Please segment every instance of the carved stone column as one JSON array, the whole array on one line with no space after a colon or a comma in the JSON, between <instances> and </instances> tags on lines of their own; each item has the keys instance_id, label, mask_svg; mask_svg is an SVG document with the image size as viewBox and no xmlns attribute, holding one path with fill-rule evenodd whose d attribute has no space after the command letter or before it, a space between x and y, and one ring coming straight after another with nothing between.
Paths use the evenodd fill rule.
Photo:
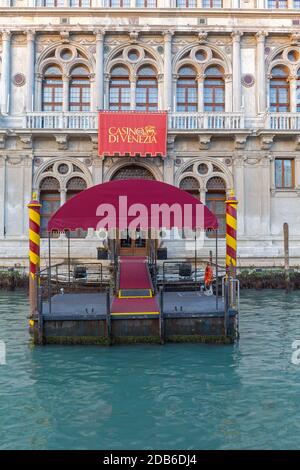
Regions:
<instances>
[{"instance_id":1,"label":"carved stone column","mask_svg":"<svg viewBox=\"0 0 300 470\"><path fill-rule=\"evenodd\" d=\"M10 109L11 99L10 92L11 76L10 78L11 70L11 32L4 30L6 31L2 31L2 66L1 87L1 91L0 95L1 103L1 112L4 114L8 113L9 115Z\"/></svg>"},{"instance_id":2,"label":"carved stone column","mask_svg":"<svg viewBox=\"0 0 300 470\"><path fill-rule=\"evenodd\" d=\"M261 181L263 181L261 188L261 233L264 235L270 235L271 229L271 193L270 189L271 185L271 165L272 157L269 155L265 155L261 160Z\"/></svg>"},{"instance_id":3,"label":"carved stone column","mask_svg":"<svg viewBox=\"0 0 300 470\"><path fill-rule=\"evenodd\" d=\"M41 111L42 109L42 81L43 79L42 74L38 73L36 75L36 80L35 99L35 110L37 111Z\"/></svg>"},{"instance_id":4,"label":"carved stone column","mask_svg":"<svg viewBox=\"0 0 300 470\"><path fill-rule=\"evenodd\" d=\"M240 45L242 33L240 31L236 31L231 34L232 38L232 57L233 79L233 112L241 112L241 56Z\"/></svg>"},{"instance_id":5,"label":"carved stone column","mask_svg":"<svg viewBox=\"0 0 300 470\"><path fill-rule=\"evenodd\" d=\"M198 90L198 94L197 98L198 102L198 112L203 113L204 109L204 85L205 75L201 74L197 75Z\"/></svg>"},{"instance_id":6,"label":"carved stone column","mask_svg":"<svg viewBox=\"0 0 300 470\"><path fill-rule=\"evenodd\" d=\"M232 78L232 74L225 74L224 78L225 80L225 112L232 112L232 97L233 89L232 91L233 85Z\"/></svg>"},{"instance_id":7,"label":"carved stone column","mask_svg":"<svg viewBox=\"0 0 300 470\"><path fill-rule=\"evenodd\" d=\"M265 57L265 39L268 34L264 31L260 31L256 33L257 44L256 51L256 66L257 88L257 109L258 113L265 113L267 105L266 98L266 80Z\"/></svg>"},{"instance_id":8,"label":"carved stone column","mask_svg":"<svg viewBox=\"0 0 300 470\"><path fill-rule=\"evenodd\" d=\"M96 156L93 160L92 167L92 173L93 181L94 185L99 184L103 182L103 158L97 157Z\"/></svg>"},{"instance_id":9,"label":"carved stone column","mask_svg":"<svg viewBox=\"0 0 300 470\"><path fill-rule=\"evenodd\" d=\"M67 75L63 75L62 77L63 83L63 112L68 112L69 110L69 82L71 77Z\"/></svg>"},{"instance_id":10,"label":"carved stone column","mask_svg":"<svg viewBox=\"0 0 300 470\"><path fill-rule=\"evenodd\" d=\"M245 213L245 202L244 204L245 199L244 176L244 165L245 157L242 155L236 155L233 159L233 169L234 185L235 193L239 203L237 208L238 214L238 236L244 235L245 227L244 219Z\"/></svg>"},{"instance_id":11,"label":"carved stone column","mask_svg":"<svg viewBox=\"0 0 300 470\"><path fill-rule=\"evenodd\" d=\"M105 32L98 30L96 33L96 73L95 77L96 89L96 105L98 111L104 109L104 42Z\"/></svg>"},{"instance_id":12,"label":"carved stone column","mask_svg":"<svg viewBox=\"0 0 300 470\"><path fill-rule=\"evenodd\" d=\"M27 31L27 56L26 73L27 85L26 108L26 112L33 112L34 110L35 83L34 82L35 58L35 31Z\"/></svg>"},{"instance_id":13,"label":"carved stone column","mask_svg":"<svg viewBox=\"0 0 300 470\"><path fill-rule=\"evenodd\" d=\"M130 83L130 108L131 110L135 110L136 106L136 84L137 80L136 77L132 77Z\"/></svg>"},{"instance_id":14,"label":"carved stone column","mask_svg":"<svg viewBox=\"0 0 300 470\"><path fill-rule=\"evenodd\" d=\"M295 113L297 112L297 84L298 78L296 74L293 74L289 76L290 90L290 112Z\"/></svg>"},{"instance_id":15,"label":"carved stone column","mask_svg":"<svg viewBox=\"0 0 300 470\"><path fill-rule=\"evenodd\" d=\"M4 238L5 236L5 200L6 180L6 158L8 158L4 155L0 155L0 238Z\"/></svg>"},{"instance_id":16,"label":"carved stone column","mask_svg":"<svg viewBox=\"0 0 300 470\"><path fill-rule=\"evenodd\" d=\"M169 31L164 33L164 106L165 110L172 110L172 95L173 97L172 88L172 40L173 32Z\"/></svg>"}]
</instances>

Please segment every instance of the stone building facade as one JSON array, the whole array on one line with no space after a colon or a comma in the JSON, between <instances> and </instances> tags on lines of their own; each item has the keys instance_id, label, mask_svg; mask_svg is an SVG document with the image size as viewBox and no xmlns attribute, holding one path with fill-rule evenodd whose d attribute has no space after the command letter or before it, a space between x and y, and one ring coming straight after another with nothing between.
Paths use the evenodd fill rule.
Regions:
<instances>
[{"instance_id":1,"label":"stone building facade","mask_svg":"<svg viewBox=\"0 0 300 470\"><path fill-rule=\"evenodd\" d=\"M245 264L278 264L282 262L283 250L282 224L288 221L290 229L290 253L295 265L300 262L300 0L82 0L0 0L0 265L19 263L26 264L28 236L27 205L33 190L37 191L43 204L43 231L52 212L73 195L90 186L117 178L150 178L176 185L198 197L216 213L220 222L220 251L224 255L224 203L227 193L234 187L239 202L238 213L239 262ZM168 110L167 158L99 158L97 151L97 109L155 111ZM99 240L89 231L88 242L75 233L72 248L74 256L95 257ZM63 256L65 243L63 235L54 243L54 254ZM205 240L204 255L214 246L214 240L208 235ZM176 254L176 245L170 243L170 255ZM43 239L43 261L46 245Z\"/></svg>"}]
</instances>

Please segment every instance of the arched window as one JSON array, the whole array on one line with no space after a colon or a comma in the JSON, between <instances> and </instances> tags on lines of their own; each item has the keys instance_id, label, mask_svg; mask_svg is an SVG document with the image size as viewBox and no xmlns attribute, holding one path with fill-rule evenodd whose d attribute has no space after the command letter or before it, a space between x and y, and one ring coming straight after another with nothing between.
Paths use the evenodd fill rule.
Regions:
<instances>
[{"instance_id":1,"label":"arched window","mask_svg":"<svg viewBox=\"0 0 300 470\"><path fill-rule=\"evenodd\" d=\"M137 165L131 164L133 165L127 165L117 170L113 175L111 179L112 180L134 179L140 179L153 180L155 179L153 175L147 168Z\"/></svg>"},{"instance_id":2,"label":"arched window","mask_svg":"<svg viewBox=\"0 0 300 470\"><path fill-rule=\"evenodd\" d=\"M59 183L57 179L53 177L47 177L42 180L40 187L40 192L41 214L41 237L48 237L47 226L48 222L54 213L60 206L60 200Z\"/></svg>"},{"instance_id":3,"label":"arched window","mask_svg":"<svg viewBox=\"0 0 300 470\"><path fill-rule=\"evenodd\" d=\"M176 7L179 8L196 8L197 6L197 0L176 0Z\"/></svg>"},{"instance_id":4,"label":"arched window","mask_svg":"<svg viewBox=\"0 0 300 470\"><path fill-rule=\"evenodd\" d=\"M114 110L128 110L130 107L130 86L129 73L128 69L124 66L115 66L111 72L110 86L109 95L109 109Z\"/></svg>"},{"instance_id":5,"label":"arched window","mask_svg":"<svg viewBox=\"0 0 300 470\"><path fill-rule=\"evenodd\" d=\"M136 7L139 8L156 8L157 6L157 0L136 0Z\"/></svg>"},{"instance_id":6,"label":"arched window","mask_svg":"<svg viewBox=\"0 0 300 470\"><path fill-rule=\"evenodd\" d=\"M71 77L69 87L69 111L90 111L90 85L89 72L87 68L81 65L72 69L71 73Z\"/></svg>"},{"instance_id":7,"label":"arched window","mask_svg":"<svg viewBox=\"0 0 300 470\"><path fill-rule=\"evenodd\" d=\"M110 0L110 7L119 8L129 8L130 6L130 0Z\"/></svg>"},{"instance_id":8,"label":"arched window","mask_svg":"<svg viewBox=\"0 0 300 470\"><path fill-rule=\"evenodd\" d=\"M219 225L218 230L218 237L224 237L226 233L226 209L225 205L226 195L226 186L224 181L221 177L214 176L208 180L207 184L206 203L207 207L214 213L218 220ZM215 236L215 232L209 231L207 233L208 236Z\"/></svg>"},{"instance_id":9,"label":"arched window","mask_svg":"<svg viewBox=\"0 0 300 470\"><path fill-rule=\"evenodd\" d=\"M272 69L271 74L272 77L270 81L270 112L290 112L290 95L288 77L289 73L287 68L283 66L277 66Z\"/></svg>"},{"instance_id":10,"label":"arched window","mask_svg":"<svg viewBox=\"0 0 300 470\"><path fill-rule=\"evenodd\" d=\"M268 0L268 8L273 9L283 9L288 8L288 0Z\"/></svg>"},{"instance_id":11,"label":"arched window","mask_svg":"<svg viewBox=\"0 0 300 470\"><path fill-rule=\"evenodd\" d=\"M44 73L42 88L42 111L62 111L63 105L63 90L62 73L59 67L55 65L52 65L47 68Z\"/></svg>"},{"instance_id":12,"label":"arched window","mask_svg":"<svg viewBox=\"0 0 300 470\"><path fill-rule=\"evenodd\" d=\"M222 8L223 6L223 0L202 0L202 7L205 8Z\"/></svg>"},{"instance_id":13,"label":"arched window","mask_svg":"<svg viewBox=\"0 0 300 470\"><path fill-rule=\"evenodd\" d=\"M91 3L90 0L70 0L70 6L73 7L90 7Z\"/></svg>"},{"instance_id":14,"label":"arched window","mask_svg":"<svg viewBox=\"0 0 300 470\"><path fill-rule=\"evenodd\" d=\"M63 7L64 5L64 0L42 0L42 5L40 6L51 7Z\"/></svg>"},{"instance_id":15,"label":"arched window","mask_svg":"<svg viewBox=\"0 0 300 470\"><path fill-rule=\"evenodd\" d=\"M189 66L184 66L179 69L178 75L179 75L177 83L177 111L192 112L197 110L198 106L197 93L197 89L196 72L194 68Z\"/></svg>"},{"instance_id":16,"label":"arched window","mask_svg":"<svg viewBox=\"0 0 300 470\"><path fill-rule=\"evenodd\" d=\"M204 81L204 110L210 112L225 111L225 92L224 75L224 71L221 67L217 66L211 66L206 69L205 74L206 77Z\"/></svg>"},{"instance_id":17,"label":"arched window","mask_svg":"<svg viewBox=\"0 0 300 470\"><path fill-rule=\"evenodd\" d=\"M67 184L67 188L66 199L67 201L78 194L82 191L86 189L87 187L86 183L84 179L76 176L74 176L69 180ZM79 228L79 229L70 232L70 237L73 238L85 238L87 232Z\"/></svg>"},{"instance_id":18,"label":"arched window","mask_svg":"<svg viewBox=\"0 0 300 470\"><path fill-rule=\"evenodd\" d=\"M154 111L158 109L158 89L156 71L151 67L146 65L142 67L138 70L138 76L136 88L136 109L142 111Z\"/></svg>"},{"instance_id":19,"label":"arched window","mask_svg":"<svg viewBox=\"0 0 300 470\"><path fill-rule=\"evenodd\" d=\"M186 176L188 177L183 178L180 183L180 189L182 189L198 199L200 199L200 187L199 183L197 179L191 176Z\"/></svg>"}]
</instances>

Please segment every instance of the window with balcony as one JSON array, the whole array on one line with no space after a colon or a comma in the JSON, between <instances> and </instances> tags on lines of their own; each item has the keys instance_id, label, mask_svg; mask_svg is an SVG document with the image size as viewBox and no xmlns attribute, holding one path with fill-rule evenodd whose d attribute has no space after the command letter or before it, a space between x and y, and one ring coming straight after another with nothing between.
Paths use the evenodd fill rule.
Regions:
<instances>
[{"instance_id":1,"label":"window with balcony","mask_svg":"<svg viewBox=\"0 0 300 470\"><path fill-rule=\"evenodd\" d=\"M270 86L270 112L290 112L290 89L288 80L289 72L287 68L283 66L277 66L272 69L271 73Z\"/></svg>"},{"instance_id":2,"label":"window with balcony","mask_svg":"<svg viewBox=\"0 0 300 470\"><path fill-rule=\"evenodd\" d=\"M189 66L184 66L179 69L178 75L177 88L177 111L190 112L196 112L198 108L198 98L197 100L198 89L196 77L196 72L194 68Z\"/></svg>"},{"instance_id":3,"label":"window with balcony","mask_svg":"<svg viewBox=\"0 0 300 470\"><path fill-rule=\"evenodd\" d=\"M69 111L90 111L90 86L89 71L85 67L81 66L76 66L71 72L71 77L69 85Z\"/></svg>"},{"instance_id":4,"label":"window with balcony","mask_svg":"<svg viewBox=\"0 0 300 470\"><path fill-rule=\"evenodd\" d=\"M64 0L40 0L37 6L52 7L64 7Z\"/></svg>"},{"instance_id":5,"label":"window with balcony","mask_svg":"<svg viewBox=\"0 0 300 470\"><path fill-rule=\"evenodd\" d=\"M124 66L115 66L111 72L110 86L109 93L109 109L114 110L130 110L130 87L129 70Z\"/></svg>"},{"instance_id":6,"label":"window with balcony","mask_svg":"<svg viewBox=\"0 0 300 470\"><path fill-rule=\"evenodd\" d=\"M271 9L283 9L288 8L288 0L268 0L268 8Z\"/></svg>"},{"instance_id":7,"label":"window with balcony","mask_svg":"<svg viewBox=\"0 0 300 470\"><path fill-rule=\"evenodd\" d=\"M176 7L179 8L196 8L197 6L197 0L176 0Z\"/></svg>"},{"instance_id":8,"label":"window with balcony","mask_svg":"<svg viewBox=\"0 0 300 470\"><path fill-rule=\"evenodd\" d=\"M115 8L129 8L131 5L131 0L110 0L109 5L110 7Z\"/></svg>"},{"instance_id":9,"label":"window with balcony","mask_svg":"<svg viewBox=\"0 0 300 470\"><path fill-rule=\"evenodd\" d=\"M91 0L70 0L70 6L73 7L82 7L80 8L90 7L91 5Z\"/></svg>"},{"instance_id":10,"label":"window with balcony","mask_svg":"<svg viewBox=\"0 0 300 470\"><path fill-rule=\"evenodd\" d=\"M62 73L58 66L49 66L44 73L44 77L42 85L42 107L43 111L62 111L63 107L63 88Z\"/></svg>"},{"instance_id":11,"label":"window with balcony","mask_svg":"<svg viewBox=\"0 0 300 470\"><path fill-rule=\"evenodd\" d=\"M224 75L224 71L221 67L217 66L211 66L206 69L205 74L206 77L204 81L204 110L208 112L223 112L225 109L225 90Z\"/></svg>"},{"instance_id":12,"label":"window with balcony","mask_svg":"<svg viewBox=\"0 0 300 470\"><path fill-rule=\"evenodd\" d=\"M202 7L205 8L223 8L223 0L202 0Z\"/></svg>"},{"instance_id":13,"label":"window with balcony","mask_svg":"<svg viewBox=\"0 0 300 470\"><path fill-rule=\"evenodd\" d=\"M281 189L293 189L295 185L294 176L294 159L275 159L275 184L276 188Z\"/></svg>"},{"instance_id":14,"label":"window with balcony","mask_svg":"<svg viewBox=\"0 0 300 470\"><path fill-rule=\"evenodd\" d=\"M156 111L158 108L158 86L156 72L152 67L146 65L141 67L138 71L138 76L136 88L136 109L140 111Z\"/></svg>"},{"instance_id":15,"label":"window with balcony","mask_svg":"<svg viewBox=\"0 0 300 470\"><path fill-rule=\"evenodd\" d=\"M156 8L157 6L157 0L136 0L136 7L139 8Z\"/></svg>"}]
</instances>

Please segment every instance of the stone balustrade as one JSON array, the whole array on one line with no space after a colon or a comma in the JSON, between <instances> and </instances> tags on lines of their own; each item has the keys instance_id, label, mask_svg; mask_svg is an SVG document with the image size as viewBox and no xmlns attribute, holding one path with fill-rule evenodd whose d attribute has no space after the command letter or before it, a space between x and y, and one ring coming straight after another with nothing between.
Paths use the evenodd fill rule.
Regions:
<instances>
[{"instance_id":1,"label":"stone balustrade","mask_svg":"<svg viewBox=\"0 0 300 470\"><path fill-rule=\"evenodd\" d=\"M265 123L265 128L275 130L300 130L300 113L284 113L267 113Z\"/></svg>"}]
</instances>

